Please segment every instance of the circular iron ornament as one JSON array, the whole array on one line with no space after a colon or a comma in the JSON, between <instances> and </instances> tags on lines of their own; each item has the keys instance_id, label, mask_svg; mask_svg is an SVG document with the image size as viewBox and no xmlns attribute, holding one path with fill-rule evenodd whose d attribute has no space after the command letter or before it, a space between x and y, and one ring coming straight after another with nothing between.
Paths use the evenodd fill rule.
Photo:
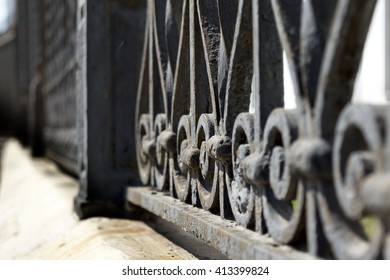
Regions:
<instances>
[{"instance_id":1,"label":"circular iron ornament","mask_svg":"<svg viewBox=\"0 0 390 280\"><path fill-rule=\"evenodd\" d=\"M339 206L336 204L337 199L336 195L331 192L333 186L322 184L316 194L317 205L324 230L325 235L331 248L332 252L337 259L377 259L381 251L381 247L383 243L383 235L384 230L383 226L378 218L374 216L363 216L358 220L353 220L346 218Z\"/></svg>"},{"instance_id":2,"label":"circular iron ornament","mask_svg":"<svg viewBox=\"0 0 390 280\"><path fill-rule=\"evenodd\" d=\"M149 184L151 173L151 159L148 153L148 146L150 146L152 141L151 136L151 120L150 115L146 114L142 114L139 119L138 123L136 140L137 152L136 154L140 178L142 183L145 185Z\"/></svg>"},{"instance_id":3,"label":"circular iron ornament","mask_svg":"<svg viewBox=\"0 0 390 280\"><path fill-rule=\"evenodd\" d=\"M254 152L254 114L242 113L238 115L234 124L232 138L232 174L226 173L229 178L227 178L227 187L229 199L234 217L237 223L245 227L253 226L254 221L255 193L252 186L246 182L243 175L244 169L243 162L250 154Z\"/></svg>"},{"instance_id":4,"label":"circular iron ornament","mask_svg":"<svg viewBox=\"0 0 390 280\"><path fill-rule=\"evenodd\" d=\"M186 202L189 197L190 190L191 172L185 164L184 156L185 150L189 148L191 144L191 120L189 115L183 115L180 119L178 126L177 134L176 149L176 154L170 157L170 164L175 191L177 196L181 201Z\"/></svg>"},{"instance_id":5,"label":"circular iron ornament","mask_svg":"<svg viewBox=\"0 0 390 280\"><path fill-rule=\"evenodd\" d=\"M294 110L289 110L277 109L272 112L267 121L264 133L264 149L263 153L270 158L269 171L269 186L264 187L263 196L264 214L265 220L269 233L277 242L284 243L288 243L302 236L304 222L303 217L305 201L305 192L303 183L295 176L291 172L289 158L286 154L294 140L296 140L298 132L298 113Z\"/></svg>"},{"instance_id":6,"label":"circular iron ornament","mask_svg":"<svg viewBox=\"0 0 390 280\"><path fill-rule=\"evenodd\" d=\"M374 172L383 168L381 161L381 153L383 149L384 141L382 133L384 122L384 107L369 105L350 105L343 110L337 123L333 151L333 173L335 188L335 195L342 210L337 214L334 205L330 206L330 192L318 193L319 208L324 225L325 233L333 249L334 254L339 258L347 258L368 259L375 258L379 255L384 233L383 226L379 218L365 209L364 185L365 179L369 178ZM341 213L345 214L346 219L341 217Z\"/></svg>"},{"instance_id":7,"label":"circular iron ornament","mask_svg":"<svg viewBox=\"0 0 390 280\"><path fill-rule=\"evenodd\" d=\"M167 128L167 119L165 114L158 114L155 119L155 129L154 127L155 133L156 150L155 167L154 173L155 179L155 184L158 190L162 190L167 189L169 180L169 167L168 152L161 144L159 140L158 142L158 138Z\"/></svg>"},{"instance_id":8,"label":"circular iron ornament","mask_svg":"<svg viewBox=\"0 0 390 280\"><path fill-rule=\"evenodd\" d=\"M336 135L333 150L333 173L337 197L343 211L350 219L357 219L362 215L364 208L363 199L360 192L360 184L363 179L379 168L381 168L379 160L382 149L384 139L381 133L384 122L380 120L381 117L376 110L380 108L368 105L354 105L346 108L341 115L336 128Z\"/></svg>"},{"instance_id":9,"label":"circular iron ornament","mask_svg":"<svg viewBox=\"0 0 390 280\"><path fill-rule=\"evenodd\" d=\"M199 165L199 169L197 173L197 188L201 205L203 209L208 210L212 209L218 205L218 173L216 161L210 155L207 142L214 134L214 129L213 114L202 114L199 119L197 129L197 138L196 136L197 143L197 147L200 151Z\"/></svg>"}]
</instances>

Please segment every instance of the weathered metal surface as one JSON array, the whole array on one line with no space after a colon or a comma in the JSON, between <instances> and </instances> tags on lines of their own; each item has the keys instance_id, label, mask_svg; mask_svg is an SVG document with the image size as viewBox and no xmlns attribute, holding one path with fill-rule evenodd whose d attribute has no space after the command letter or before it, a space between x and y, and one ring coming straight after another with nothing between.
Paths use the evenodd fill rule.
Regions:
<instances>
[{"instance_id":1,"label":"weathered metal surface","mask_svg":"<svg viewBox=\"0 0 390 280\"><path fill-rule=\"evenodd\" d=\"M389 186L387 173L390 160L388 144L389 118L387 106L350 105L353 86L376 1L318 1L250 0L231 1L203 0L163 1L149 0L141 76L139 83L136 117L137 153L140 175L144 184L156 186L158 190L169 190L173 197L221 216L261 234L268 234L279 244L302 244L311 255L329 258L379 258L388 256L388 245L384 241L388 233ZM283 108L283 81L282 50L285 51L291 72L298 109L288 110ZM142 200L137 202L155 212L161 212ZM209 224L197 224L205 230ZM179 36L168 36L172 30Z\"/></svg>"},{"instance_id":2,"label":"weathered metal surface","mask_svg":"<svg viewBox=\"0 0 390 280\"><path fill-rule=\"evenodd\" d=\"M145 2L141 0L108 0L104 1L79 1L77 11L77 51L78 71L76 76L77 84L77 139L79 152L78 157L79 163L80 191L75 200L75 207L78 214L82 217L97 215L119 215L124 201L124 187L128 184L139 182L136 166L134 127L135 123L128 120L134 119L135 104L141 59L146 10Z\"/></svg>"},{"instance_id":3,"label":"weathered metal surface","mask_svg":"<svg viewBox=\"0 0 390 280\"><path fill-rule=\"evenodd\" d=\"M279 245L273 241L270 237L261 236L256 233L239 226L236 222L225 220L204 210L179 201L171 197L168 192L157 192L152 189L143 187L129 187L127 190L127 198L130 203L141 207L177 225L197 237L220 250L224 254L226 254L232 258L243 259L313 259L313 256L298 251L284 245Z\"/></svg>"}]
</instances>

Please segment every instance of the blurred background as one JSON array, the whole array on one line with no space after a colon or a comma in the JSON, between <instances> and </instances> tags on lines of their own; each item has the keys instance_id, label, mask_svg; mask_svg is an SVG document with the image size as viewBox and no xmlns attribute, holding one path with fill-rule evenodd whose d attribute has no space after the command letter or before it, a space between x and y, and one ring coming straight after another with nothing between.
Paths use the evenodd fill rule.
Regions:
<instances>
[{"instance_id":1,"label":"blurred background","mask_svg":"<svg viewBox=\"0 0 390 280\"><path fill-rule=\"evenodd\" d=\"M16 0L0 0L0 132L3 134L10 134L14 127L15 116L17 108L17 81L16 77L17 73L16 64L17 57L16 52L16 37L17 29L16 6Z\"/></svg>"}]
</instances>

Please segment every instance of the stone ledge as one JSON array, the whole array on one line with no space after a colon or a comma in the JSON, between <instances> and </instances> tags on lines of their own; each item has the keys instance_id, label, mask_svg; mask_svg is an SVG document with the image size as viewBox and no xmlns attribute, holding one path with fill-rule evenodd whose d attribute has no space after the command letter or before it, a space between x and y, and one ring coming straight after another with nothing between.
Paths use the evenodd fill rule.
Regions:
<instances>
[{"instance_id":1,"label":"stone ledge","mask_svg":"<svg viewBox=\"0 0 390 280\"><path fill-rule=\"evenodd\" d=\"M156 232L143 222L127 220L100 218L95 218L79 221L73 211L73 200L78 190L77 180L62 173L53 162L45 159L32 159L27 151L22 148L16 140L10 140L5 145L3 153L0 192L0 259L194 259L194 256Z\"/></svg>"}]
</instances>

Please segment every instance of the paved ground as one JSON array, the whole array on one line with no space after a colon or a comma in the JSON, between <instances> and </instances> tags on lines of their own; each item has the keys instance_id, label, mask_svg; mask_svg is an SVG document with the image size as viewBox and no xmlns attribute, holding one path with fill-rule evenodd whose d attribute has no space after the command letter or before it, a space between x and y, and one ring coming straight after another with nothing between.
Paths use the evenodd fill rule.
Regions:
<instances>
[{"instance_id":1,"label":"paved ground","mask_svg":"<svg viewBox=\"0 0 390 280\"><path fill-rule=\"evenodd\" d=\"M65 175L59 171L55 164L45 159L31 159L27 151L20 146L17 141L11 140L5 143L3 151L0 193L0 259L195 259L195 256L172 242L157 232L150 226L140 221L100 218L95 218L79 221L72 210L73 197L77 194L77 183L75 179ZM201 256L210 253L210 258L221 258L218 254L200 246L198 252ZM167 229L167 236L174 231Z\"/></svg>"}]
</instances>

